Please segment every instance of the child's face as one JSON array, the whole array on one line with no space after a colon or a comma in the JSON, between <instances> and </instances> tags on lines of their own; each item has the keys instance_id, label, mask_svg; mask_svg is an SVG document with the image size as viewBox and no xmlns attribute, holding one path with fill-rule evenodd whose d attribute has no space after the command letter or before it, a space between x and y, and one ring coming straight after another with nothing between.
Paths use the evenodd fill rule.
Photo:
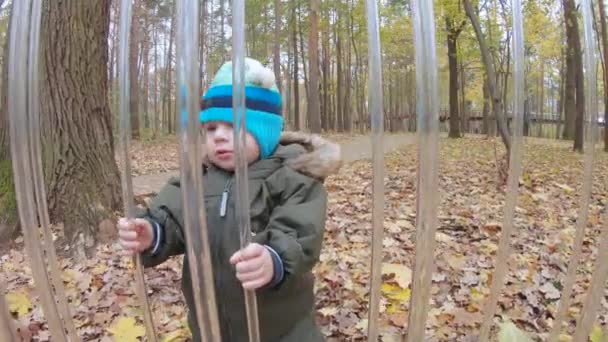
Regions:
<instances>
[{"instance_id":1,"label":"child's face","mask_svg":"<svg viewBox=\"0 0 608 342\"><path fill-rule=\"evenodd\" d=\"M217 121L204 123L203 127L206 131L206 149L209 160L215 165L220 168L229 171L234 171L236 163L233 126L228 123ZM259 145L252 135L246 132L245 152L247 163L250 164L258 159L260 155Z\"/></svg>"}]
</instances>

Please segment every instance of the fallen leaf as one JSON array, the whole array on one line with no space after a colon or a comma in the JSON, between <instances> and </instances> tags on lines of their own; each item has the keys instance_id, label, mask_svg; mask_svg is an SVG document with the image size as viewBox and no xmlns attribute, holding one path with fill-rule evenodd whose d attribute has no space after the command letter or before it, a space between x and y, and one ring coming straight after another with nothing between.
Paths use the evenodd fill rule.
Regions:
<instances>
[{"instance_id":1,"label":"fallen leaf","mask_svg":"<svg viewBox=\"0 0 608 342\"><path fill-rule=\"evenodd\" d=\"M15 313L19 317L26 315L32 308L32 304L27 294L23 292L11 292L6 295L6 299L8 303L10 312Z\"/></svg>"},{"instance_id":2,"label":"fallen leaf","mask_svg":"<svg viewBox=\"0 0 608 342\"><path fill-rule=\"evenodd\" d=\"M119 317L111 327L106 330L112 333L117 341L126 342L139 342L139 337L143 337L145 334L145 329L142 325L138 325L133 317Z\"/></svg>"},{"instance_id":3,"label":"fallen leaf","mask_svg":"<svg viewBox=\"0 0 608 342\"><path fill-rule=\"evenodd\" d=\"M407 266L399 264L394 264L382 263L382 275L389 275L394 274L395 280L400 287L404 289L408 287L411 284L412 274L411 270Z\"/></svg>"},{"instance_id":4,"label":"fallen leaf","mask_svg":"<svg viewBox=\"0 0 608 342\"><path fill-rule=\"evenodd\" d=\"M510 320L506 320L499 324L499 328L498 339L499 342L532 342L532 340L526 333L521 330L516 326Z\"/></svg>"}]
</instances>

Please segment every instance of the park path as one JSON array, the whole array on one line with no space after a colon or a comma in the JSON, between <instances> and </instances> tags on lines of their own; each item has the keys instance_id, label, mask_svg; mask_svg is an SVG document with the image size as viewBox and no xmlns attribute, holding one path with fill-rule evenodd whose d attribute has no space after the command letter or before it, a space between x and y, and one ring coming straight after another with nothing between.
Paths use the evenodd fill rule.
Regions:
<instances>
[{"instance_id":1,"label":"park path","mask_svg":"<svg viewBox=\"0 0 608 342\"><path fill-rule=\"evenodd\" d=\"M162 187L171 177L179 175L179 170L174 171L154 174L145 175L134 177L133 182L134 192L136 196L142 196L157 193ZM351 139L341 142L343 161L347 163L359 160L371 158L371 144L369 136L358 136ZM400 148L407 146L415 142L415 134L409 133L401 133L397 134L386 134L384 138L384 152L388 153Z\"/></svg>"}]
</instances>

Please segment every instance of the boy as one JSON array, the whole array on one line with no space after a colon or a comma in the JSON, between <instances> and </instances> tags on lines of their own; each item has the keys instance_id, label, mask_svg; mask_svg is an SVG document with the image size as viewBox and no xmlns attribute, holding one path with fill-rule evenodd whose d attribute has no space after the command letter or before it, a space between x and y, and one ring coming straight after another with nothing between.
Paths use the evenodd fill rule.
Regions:
<instances>
[{"instance_id":1,"label":"boy","mask_svg":"<svg viewBox=\"0 0 608 342\"><path fill-rule=\"evenodd\" d=\"M247 114L245 155L249 164L248 171L252 243L239 252L239 228L236 223L234 177L235 159L232 124L232 66L230 61L221 67L203 98L200 116L206 135L203 179L208 231L213 267L216 298L221 332L223 341L248 341L244 303L243 288L256 290L258 306L261 341L304 341L309 342L324 341L314 321L314 280L311 270L318 260L322 246L327 200L322 180L340 167L340 147L321 138L300 133L282 133L281 97L275 84L273 72L254 60L246 58L245 63L246 97ZM120 219L118 224L120 244L130 253L142 253L145 267L158 265L170 256L185 253L183 225L182 199L179 179L172 179L153 200L149 208L135 220ZM194 314L193 292L187 258L184 258L182 289L189 308L189 319L194 341L200 341L199 330Z\"/></svg>"}]
</instances>

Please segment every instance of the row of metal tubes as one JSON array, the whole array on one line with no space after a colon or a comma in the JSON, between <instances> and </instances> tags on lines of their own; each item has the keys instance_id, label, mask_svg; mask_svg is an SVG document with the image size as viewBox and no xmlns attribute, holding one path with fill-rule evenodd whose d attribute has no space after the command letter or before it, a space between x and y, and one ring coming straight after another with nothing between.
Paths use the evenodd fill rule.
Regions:
<instances>
[{"instance_id":1,"label":"row of metal tubes","mask_svg":"<svg viewBox=\"0 0 608 342\"><path fill-rule=\"evenodd\" d=\"M27 248L31 259L42 261L34 271L37 289L42 295L43 307L52 333L64 340L76 340L75 333L61 284L51 289L48 281L53 279L46 271L42 246L32 242L37 225L29 219L35 211L48 218L48 212L42 202L44 191L37 168L39 164L39 135L18 134L38 119L32 95L38 92L34 67L37 63L39 16L22 15L11 31L11 54L9 58L15 78L23 80L10 85L11 140L21 143L22 152L13 147L14 166L16 178L20 218L23 226L32 228L24 231ZM433 5L429 2L416 0L413 7L417 70L424 71L417 74L419 155L417 237L408 342L424 339L424 328L427 315L437 212L437 82ZM185 199L202 198L203 190L200 169L200 137L198 133L198 82L188 75L196 75L199 66L194 47L198 47L198 2L193 0L178 0L178 90L183 118L180 132L182 177L187 177L183 193ZM374 342L378 336L378 314L384 203L383 127L381 61L377 2L366 0L368 28L370 85L369 103L372 123L374 205L372 212L373 219L372 272L368 335ZM517 195L517 181L521 172L521 131L523 119L520 114L515 121L502 237L500 241L496 268L480 337L483 342L488 339L496 308L497 297L503 286ZM128 151L129 122L128 97L128 40L131 15L131 1L124 0L121 7L120 103L121 123L120 130L123 165L123 192L126 216L133 217L133 200ZM564 294L570 293L574 277L571 270L577 267L580 257L580 246L586 221L592 177L596 132L592 129L597 105L596 87L591 72L587 72L588 133L584 183L580 198L580 211L572 261L565 280ZM187 210L188 251L195 288L204 288L205 298L213 298L213 276L197 270L210 267L209 248L206 239L206 223L203 205L195 202ZM233 11L235 21L233 47L235 103L234 108L235 124L245 120L243 103L244 1L235 1ZM523 30L520 0L513 0L515 87L514 107L523 113L523 96L518 92L523 86ZM198 291L196 301L201 335L204 341L220 340L215 301L202 301L202 294ZM577 327L576 336L586 336L598 308L593 300L608 275L608 271L601 268L595 272L584 313ZM590 16L590 0L583 0L583 17L585 32L585 55L586 71L595 68L594 42ZM146 295L141 262L136 259L137 292L143 306L148 339L152 341L156 339L150 310ZM248 309L249 332L252 341L259 341L256 312ZM557 336L569 299L567 295L561 303L551 337ZM30 36L30 68L25 65L25 48L17 49L15 40ZM55 254L47 240L45 247L51 274L58 274ZM41 5L39 0L29 0L14 6L15 14ZM240 151L243 125L236 125L237 158L242 158ZM242 247L246 246L249 233L247 224L241 224ZM193 252L193 239L198 239L203 251L202 256ZM246 175L246 165L241 162L236 175ZM608 234L603 234L602 245L608 242ZM34 179L35 187L31 187L30 179ZM249 295L255 306L255 296ZM246 180L239 185L246 188ZM52 300L53 293L59 304ZM49 228L43 221L43 229Z\"/></svg>"}]
</instances>

